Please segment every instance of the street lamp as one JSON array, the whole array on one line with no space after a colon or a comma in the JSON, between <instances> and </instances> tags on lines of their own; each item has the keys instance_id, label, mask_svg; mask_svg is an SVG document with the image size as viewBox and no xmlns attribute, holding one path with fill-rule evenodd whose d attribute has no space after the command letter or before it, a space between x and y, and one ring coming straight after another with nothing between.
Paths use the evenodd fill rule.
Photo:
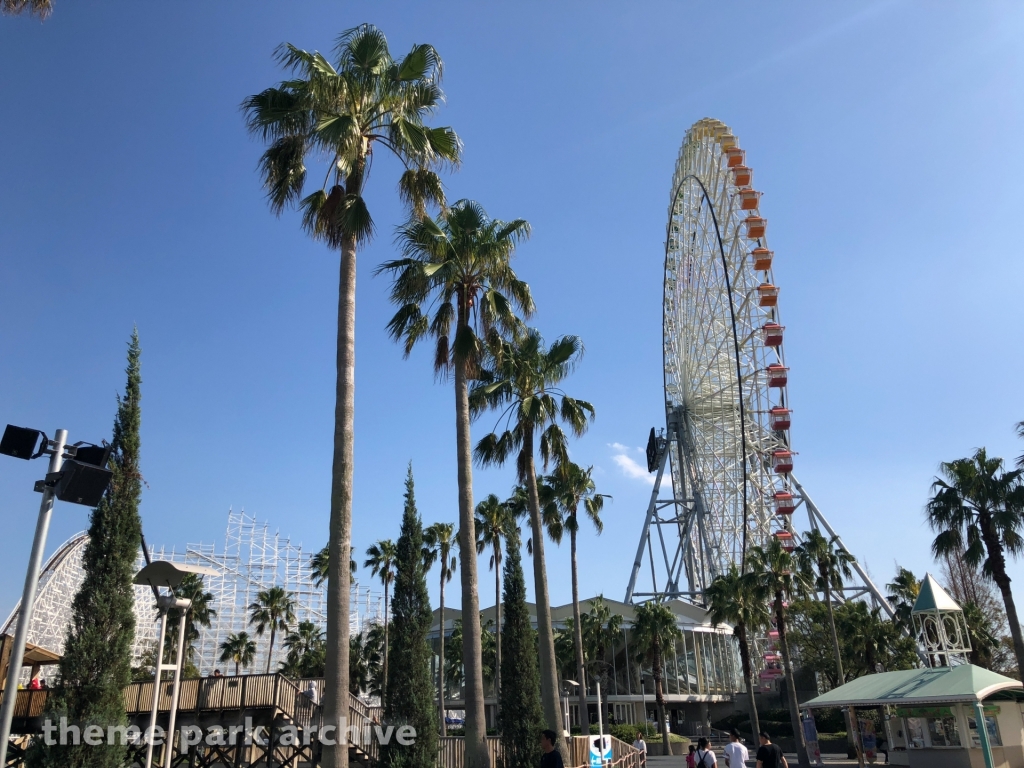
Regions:
<instances>
[{"instance_id":1,"label":"street lamp","mask_svg":"<svg viewBox=\"0 0 1024 768\"><path fill-rule=\"evenodd\" d=\"M590 673L596 685L599 734L599 749L601 756L602 765L604 764L603 717L603 707L601 691L601 682L604 678L605 671L613 666L607 662L600 660L594 660L589 663L589 666L594 667L600 666L604 668L604 672L601 674Z\"/></svg>"},{"instance_id":2,"label":"street lamp","mask_svg":"<svg viewBox=\"0 0 1024 768\"><path fill-rule=\"evenodd\" d=\"M570 723L569 692L565 689L563 698L564 712L564 736L567 737L571 734ZM579 687L579 682L569 679L564 679L563 682L575 688ZM581 734L582 732L582 719L581 721Z\"/></svg>"},{"instance_id":3,"label":"street lamp","mask_svg":"<svg viewBox=\"0 0 1024 768\"><path fill-rule=\"evenodd\" d=\"M67 431L59 428L51 441L41 430L7 425L0 442L0 454L26 460L35 459L49 453L49 465L45 479L36 482L34 488L42 497L26 576L0 715L0 751L5 759L17 696L16 691L23 661L28 631L31 624L39 575L55 498L63 501L91 506L98 506L112 475L106 467L110 449L82 442L67 446Z\"/></svg>"},{"instance_id":4,"label":"street lamp","mask_svg":"<svg viewBox=\"0 0 1024 768\"><path fill-rule=\"evenodd\" d=\"M148 563L136 576L133 583L149 586L153 589L160 617L160 629L155 662L154 688L149 728L147 732L147 751L145 768L152 768L154 737L159 701L162 674L165 668L162 660L169 610L178 608L180 616L178 640L172 689L172 699L167 730L165 738L164 768L171 768L174 733L179 697L179 688L185 652L186 615L192 600L176 597L173 591L188 574L219 575L216 570L203 566L162 561ZM161 588L167 589L169 593L160 593Z\"/></svg>"}]
</instances>

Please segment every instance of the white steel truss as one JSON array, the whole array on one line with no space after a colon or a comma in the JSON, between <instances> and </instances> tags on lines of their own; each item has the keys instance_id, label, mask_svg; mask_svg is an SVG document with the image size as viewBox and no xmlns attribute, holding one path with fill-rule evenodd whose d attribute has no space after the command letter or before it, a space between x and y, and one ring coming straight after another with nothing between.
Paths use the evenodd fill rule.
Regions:
<instances>
[{"instance_id":1,"label":"white steel truss","mask_svg":"<svg viewBox=\"0 0 1024 768\"><path fill-rule=\"evenodd\" d=\"M209 628L201 628L195 647L195 663L204 675L219 667L219 646L229 634L245 631L255 635L248 623L248 608L260 591L279 585L292 594L296 604L296 621L310 621L322 627L326 625L326 586L316 587L310 561L313 554L244 512L229 510L223 549L203 543L187 545L184 552L150 547L150 558L211 566L221 575L204 577L204 588L214 596L210 606L216 613ZM83 531L65 542L47 561L42 570L28 642L61 654L72 618L72 603L83 581L82 556L89 537ZM136 635L133 650L133 663L138 665L144 653L156 646L157 617L151 588L135 586ZM383 594L353 581L350 596L350 632L359 634L383 617ZM258 671L266 669L269 643L267 636L257 639L258 655L251 669ZM271 670L285 657L283 637L276 638ZM13 634L20 608L20 603L3 624L1 632ZM141 569L146 563L140 548L136 567ZM44 675L54 676L57 671L56 666L44 669Z\"/></svg>"}]
</instances>

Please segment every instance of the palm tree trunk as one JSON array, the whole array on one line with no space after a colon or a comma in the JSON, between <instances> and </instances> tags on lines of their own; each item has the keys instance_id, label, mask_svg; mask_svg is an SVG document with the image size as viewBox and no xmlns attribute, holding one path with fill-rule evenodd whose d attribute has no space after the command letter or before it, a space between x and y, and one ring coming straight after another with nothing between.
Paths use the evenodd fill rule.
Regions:
<instances>
[{"instance_id":1,"label":"palm tree trunk","mask_svg":"<svg viewBox=\"0 0 1024 768\"><path fill-rule=\"evenodd\" d=\"M811 768L807 753L806 742L800 718L795 682L788 643L783 605L783 597L780 593L776 593L775 609L779 635L779 640L786 678L787 697L793 731L796 744L798 761L800 768Z\"/></svg>"},{"instance_id":2,"label":"palm tree trunk","mask_svg":"<svg viewBox=\"0 0 1024 768\"><path fill-rule=\"evenodd\" d=\"M495 585L496 607L495 649L496 653L495 680L495 712L498 713L500 705L501 671L501 600L500 559L500 551L496 542L495 549Z\"/></svg>"},{"instance_id":3,"label":"palm tree trunk","mask_svg":"<svg viewBox=\"0 0 1024 768\"><path fill-rule=\"evenodd\" d=\"M839 641L835 622L833 606L831 600L831 586L824 569L820 569L823 581L825 585L824 594L830 625L834 656L836 661L837 679L839 687L845 683L845 676L842 661ZM857 724L853 714L853 708L844 708L843 712L847 727L847 744L859 754L857 735L855 729Z\"/></svg>"},{"instance_id":4,"label":"palm tree trunk","mask_svg":"<svg viewBox=\"0 0 1024 768\"><path fill-rule=\"evenodd\" d=\"M341 257L338 314L336 401L333 453L329 545L329 566L327 600L326 662L323 706L324 722L338 725L340 717L348 717L349 665L350 571L354 438L356 239L351 235L344 237ZM323 768L348 768L348 745L337 746L324 746ZM349 182L350 186L361 182L361 174L356 174Z\"/></svg>"},{"instance_id":5,"label":"palm tree trunk","mask_svg":"<svg viewBox=\"0 0 1024 768\"><path fill-rule=\"evenodd\" d=\"M381 705L385 706L386 695L388 680L388 662L389 640L389 584L386 580L384 584L385 592L384 619L384 641L382 671L381 700Z\"/></svg>"},{"instance_id":6,"label":"palm tree trunk","mask_svg":"<svg viewBox=\"0 0 1024 768\"><path fill-rule=\"evenodd\" d=\"M570 764L570 756L564 736L557 670L544 549L544 529L541 517L534 458L534 436L532 427L526 427L523 437L522 456L522 480L528 492L533 549L533 566L535 585L540 665L540 682L542 706L547 727L557 734L556 746L566 767Z\"/></svg>"},{"instance_id":7,"label":"palm tree trunk","mask_svg":"<svg viewBox=\"0 0 1024 768\"><path fill-rule=\"evenodd\" d=\"M753 743L757 744L757 738L760 731L759 720L753 688L752 675L752 667L750 657L750 652L745 625L741 623L736 626L735 631L738 640L741 659L741 664L745 680L750 712L750 720L753 731Z\"/></svg>"},{"instance_id":8,"label":"palm tree trunk","mask_svg":"<svg viewBox=\"0 0 1024 768\"><path fill-rule=\"evenodd\" d=\"M440 592L440 628L439 635L440 639L439 662L438 685L440 730L441 736L447 736L444 682L444 665L445 657L444 653L445 639L445 591L446 559L442 561Z\"/></svg>"},{"instance_id":9,"label":"palm tree trunk","mask_svg":"<svg viewBox=\"0 0 1024 768\"><path fill-rule=\"evenodd\" d=\"M573 639L577 670L578 682L579 717L582 734L586 735L589 731L589 713L587 703L587 681L582 643L582 630L581 613L579 597L576 531L571 529L570 536L572 594L574 625ZM598 707L602 705L599 700Z\"/></svg>"},{"instance_id":10,"label":"palm tree trunk","mask_svg":"<svg viewBox=\"0 0 1024 768\"><path fill-rule=\"evenodd\" d=\"M490 760L486 740L486 719L483 688L481 631L479 605L475 526L472 491L472 454L468 389L468 378L465 361L457 360L455 366L456 425L460 527L459 531L462 596L463 636L463 661L465 677L465 768L490 768ZM464 328L467 322L467 309L460 298L458 328Z\"/></svg>"},{"instance_id":11,"label":"palm tree trunk","mask_svg":"<svg viewBox=\"0 0 1024 768\"><path fill-rule=\"evenodd\" d=\"M235 677L239 676L239 662L235 660Z\"/></svg>"},{"instance_id":12,"label":"palm tree trunk","mask_svg":"<svg viewBox=\"0 0 1024 768\"><path fill-rule=\"evenodd\" d=\"M270 641L268 650L267 669L267 674L269 674L271 669L271 662L273 650L275 642L276 628L275 624L271 624L271 628Z\"/></svg>"},{"instance_id":13,"label":"palm tree trunk","mask_svg":"<svg viewBox=\"0 0 1024 768\"><path fill-rule=\"evenodd\" d=\"M1024 640L1011 588L1011 580L1006 571L1005 558L1002 545L994 529L989 512L983 510L979 515L978 521L989 558L992 577L1000 591L1002 596L1019 670L1024 674Z\"/></svg>"},{"instance_id":14,"label":"palm tree trunk","mask_svg":"<svg viewBox=\"0 0 1024 768\"><path fill-rule=\"evenodd\" d=\"M670 738L665 709L665 702L662 683L662 678L663 672L660 643L655 646L652 670L655 682L655 688L657 709L659 721L659 728L661 732L663 744L663 749L666 756L671 755Z\"/></svg>"}]
</instances>

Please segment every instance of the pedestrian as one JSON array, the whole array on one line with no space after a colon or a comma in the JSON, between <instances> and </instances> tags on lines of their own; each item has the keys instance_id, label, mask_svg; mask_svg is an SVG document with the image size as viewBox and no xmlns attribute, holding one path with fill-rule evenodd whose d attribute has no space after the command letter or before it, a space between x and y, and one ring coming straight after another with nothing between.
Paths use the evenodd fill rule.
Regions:
<instances>
[{"instance_id":1,"label":"pedestrian","mask_svg":"<svg viewBox=\"0 0 1024 768\"><path fill-rule=\"evenodd\" d=\"M310 680L304 693L314 705L319 705L320 701L319 692L315 682Z\"/></svg>"},{"instance_id":2,"label":"pedestrian","mask_svg":"<svg viewBox=\"0 0 1024 768\"><path fill-rule=\"evenodd\" d=\"M644 740L642 732L637 732L636 740L633 742L633 747L640 752L640 766L646 766L647 746Z\"/></svg>"},{"instance_id":3,"label":"pedestrian","mask_svg":"<svg viewBox=\"0 0 1024 768\"><path fill-rule=\"evenodd\" d=\"M564 764L561 755L555 747L557 736L553 730L546 729L541 732L540 743L543 752L540 763L540 768L564 768Z\"/></svg>"},{"instance_id":4,"label":"pedestrian","mask_svg":"<svg viewBox=\"0 0 1024 768\"><path fill-rule=\"evenodd\" d=\"M749 759L749 753L746 747L742 742L737 728L730 731L730 743L726 745L723 751L727 768L744 768L747 760Z\"/></svg>"},{"instance_id":5,"label":"pedestrian","mask_svg":"<svg viewBox=\"0 0 1024 768\"><path fill-rule=\"evenodd\" d=\"M688 753L686 757L686 764L687 768L696 768L695 752L696 748L691 742L688 748Z\"/></svg>"},{"instance_id":6,"label":"pedestrian","mask_svg":"<svg viewBox=\"0 0 1024 768\"><path fill-rule=\"evenodd\" d=\"M709 747L709 740L705 737L701 737L698 741L698 745L695 754L695 764L696 768L714 768L718 765L715 754Z\"/></svg>"},{"instance_id":7,"label":"pedestrian","mask_svg":"<svg viewBox=\"0 0 1024 768\"><path fill-rule=\"evenodd\" d=\"M788 763L781 749L778 745L772 743L767 732L762 731L759 735L761 745L758 750L756 756L756 764L757 768L789 768Z\"/></svg>"},{"instance_id":8,"label":"pedestrian","mask_svg":"<svg viewBox=\"0 0 1024 768\"><path fill-rule=\"evenodd\" d=\"M215 669L213 673L213 677L215 678L219 678L223 677L223 675L219 669Z\"/></svg>"}]
</instances>

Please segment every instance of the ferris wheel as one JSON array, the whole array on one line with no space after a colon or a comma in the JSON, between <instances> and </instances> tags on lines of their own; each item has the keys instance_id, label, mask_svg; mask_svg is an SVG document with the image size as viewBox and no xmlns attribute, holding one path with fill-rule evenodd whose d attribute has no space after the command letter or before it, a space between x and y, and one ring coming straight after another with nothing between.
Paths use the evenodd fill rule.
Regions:
<instances>
[{"instance_id":1,"label":"ferris wheel","mask_svg":"<svg viewBox=\"0 0 1024 768\"><path fill-rule=\"evenodd\" d=\"M647 451L648 469L657 475L626 595L626 603L650 599L683 598L699 602L705 587L734 563L742 568L750 549L777 538L790 550L800 541L793 516L805 511L810 527L831 536L837 535L793 475L796 454L789 439L792 416L787 390L789 372L784 355L785 332L772 268L774 256L767 239L768 221L760 214L760 193L753 188L753 174L735 136L725 124L706 117L688 130L676 161L669 204L664 259L663 344L666 423L664 430L651 429ZM868 594L892 614L887 602L858 563L859 584L852 584L847 595ZM645 559L650 564L650 589L639 586ZM670 481L669 498L661 498L666 475Z\"/></svg>"}]
</instances>

